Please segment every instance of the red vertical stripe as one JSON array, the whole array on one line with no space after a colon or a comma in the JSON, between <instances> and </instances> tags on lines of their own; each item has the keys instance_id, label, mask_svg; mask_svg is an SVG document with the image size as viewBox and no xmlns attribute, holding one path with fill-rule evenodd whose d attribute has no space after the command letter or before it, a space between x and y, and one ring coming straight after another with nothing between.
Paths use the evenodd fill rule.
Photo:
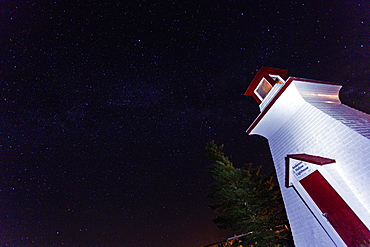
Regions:
<instances>
[{"instance_id":1,"label":"red vertical stripe","mask_svg":"<svg viewBox=\"0 0 370 247\"><path fill-rule=\"evenodd\" d=\"M369 243L370 237L370 233L366 226L363 223L327 181L317 170L305 178L300 181L300 182L312 199L322 212L325 213L328 220L343 240L348 246L359 246L362 244L366 247L365 243Z\"/></svg>"}]
</instances>

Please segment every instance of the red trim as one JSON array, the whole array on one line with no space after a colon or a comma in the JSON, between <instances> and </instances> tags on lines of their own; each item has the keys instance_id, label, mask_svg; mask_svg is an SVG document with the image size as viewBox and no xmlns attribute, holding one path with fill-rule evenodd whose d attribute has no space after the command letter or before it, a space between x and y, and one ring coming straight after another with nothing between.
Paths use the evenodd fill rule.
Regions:
<instances>
[{"instance_id":1,"label":"red trim","mask_svg":"<svg viewBox=\"0 0 370 247\"><path fill-rule=\"evenodd\" d=\"M256 101L259 105L262 101L258 98L256 94L253 94L252 96Z\"/></svg>"},{"instance_id":2,"label":"red trim","mask_svg":"<svg viewBox=\"0 0 370 247\"><path fill-rule=\"evenodd\" d=\"M363 223L323 176L317 170L300 181L301 184L317 206L327 219L348 247L349 246L355 246L368 245L370 238L370 232Z\"/></svg>"},{"instance_id":3,"label":"red trim","mask_svg":"<svg viewBox=\"0 0 370 247\"><path fill-rule=\"evenodd\" d=\"M333 159L326 158L319 156L315 156L307 154L291 154L286 156L288 157L286 158L291 158L300 160L315 164L320 165L322 165L334 163L337 162Z\"/></svg>"}]
</instances>

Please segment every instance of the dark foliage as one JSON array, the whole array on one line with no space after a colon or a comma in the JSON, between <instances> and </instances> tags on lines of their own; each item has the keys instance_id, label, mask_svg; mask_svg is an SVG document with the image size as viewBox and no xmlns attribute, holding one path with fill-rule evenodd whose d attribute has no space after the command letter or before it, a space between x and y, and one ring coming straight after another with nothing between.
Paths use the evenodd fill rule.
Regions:
<instances>
[{"instance_id":1,"label":"dark foliage","mask_svg":"<svg viewBox=\"0 0 370 247\"><path fill-rule=\"evenodd\" d=\"M223 145L218 146L212 141L206 145L207 154L212 163L207 172L217 181L210 186L212 191L209 195L216 203L210 206L219 215L214 220L219 228L226 229L241 233L249 233L242 242L237 244L244 246L272 246L277 244L288 245L291 236L287 218L280 191L277 185L273 184L273 174L266 176L260 174L260 167L254 167L250 164L242 168L235 168L229 158L222 153Z\"/></svg>"}]
</instances>

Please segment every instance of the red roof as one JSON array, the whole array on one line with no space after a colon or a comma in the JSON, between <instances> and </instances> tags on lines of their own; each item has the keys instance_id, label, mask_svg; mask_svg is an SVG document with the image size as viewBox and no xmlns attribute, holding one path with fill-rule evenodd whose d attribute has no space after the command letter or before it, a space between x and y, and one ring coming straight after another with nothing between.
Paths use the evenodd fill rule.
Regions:
<instances>
[{"instance_id":1,"label":"red roof","mask_svg":"<svg viewBox=\"0 0 370 247\"><path fill-rule=\"evenodd\" d=\"M337 162L333 159L326 158L318 156L315 156L307 154L291 154L286 157L300 160L315 164L319 165L323 165Z\"/></svg>"}]
</instances>

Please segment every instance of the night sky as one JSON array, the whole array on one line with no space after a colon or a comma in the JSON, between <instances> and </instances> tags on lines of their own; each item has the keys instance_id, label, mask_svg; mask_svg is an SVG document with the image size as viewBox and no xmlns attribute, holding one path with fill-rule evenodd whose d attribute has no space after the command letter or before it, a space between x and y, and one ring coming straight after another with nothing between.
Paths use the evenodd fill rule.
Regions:
<instances>
[{"instance_id":1,"label":"night sky","mask_svg":"<svg viewBox=\"0 0 370 247\"><path fill-rule=\"evenodd\" d=\"M288 75L339 83L343 85L340 95L342 102L370 114L370 2L333 0L288 1L282 0L254 1L148 1L102 1L90 0L52 1L0 0L0 83L1 87L0 164L0 246L108 246L189 247L207 244L232 236L230 232L218 229L212 221L215 215L208 206L212 201L206 197L212 180L204 171L209 164L204 149L206 143L212 140L225 145L225 151L238 167L248 163L263 165L263 172L271 172L273 167L267 141L260 136L249 136L244 132L259 114L258 104L251 98L243 95L253 77L253 71L263 66L288 69Z\"/></svg>"}]
</instances>

